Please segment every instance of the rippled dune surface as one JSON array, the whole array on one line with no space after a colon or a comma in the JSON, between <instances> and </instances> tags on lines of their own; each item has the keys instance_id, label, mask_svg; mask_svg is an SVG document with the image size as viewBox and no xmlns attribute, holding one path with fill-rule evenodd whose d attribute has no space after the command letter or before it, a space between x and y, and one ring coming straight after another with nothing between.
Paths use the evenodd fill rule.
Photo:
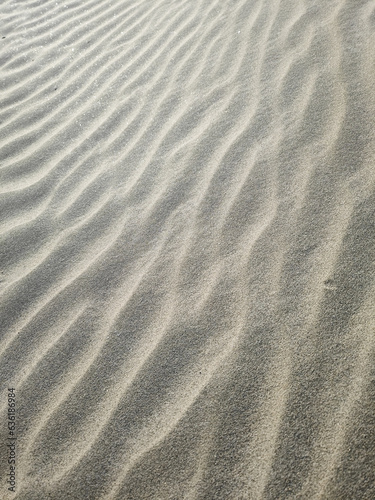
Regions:
<instances>
[{"instance_id":1,"label":"rippled dune surface","mask_svg":"<svg viewBox=\"0 0 375 500\"><path fill-rule=\"evenodd\" d=\"M375 496L375 0L367 0L66 0L4 0L0 7L0 327L0 439L0 498L22 500L253 500L307 499L373 500ZM7 491L7 387L16 388L16 493Z\"/></svg>"}]
</instances>

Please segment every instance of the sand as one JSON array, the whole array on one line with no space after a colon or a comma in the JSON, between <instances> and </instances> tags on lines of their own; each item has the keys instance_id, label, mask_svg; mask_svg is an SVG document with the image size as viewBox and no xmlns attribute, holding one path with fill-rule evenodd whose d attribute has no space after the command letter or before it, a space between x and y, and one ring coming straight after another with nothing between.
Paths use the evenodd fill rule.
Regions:
<instances>
[{"instance_id":1,"label":"sand","mask_svg":"<svg viewBox=\"0 0 375 500\"><path fill-rule=\"evenodd\" d=\"M5 500L285 500L371 500L375 499L375 0L68 0L4 0L0 7L0 296L0 499ZM9 412L8 389L15 389L15 432ZM8 489L9 474L15 475L15 493ZM15 443L15 470L10 462Z\"/></svg>"}]
</instances>

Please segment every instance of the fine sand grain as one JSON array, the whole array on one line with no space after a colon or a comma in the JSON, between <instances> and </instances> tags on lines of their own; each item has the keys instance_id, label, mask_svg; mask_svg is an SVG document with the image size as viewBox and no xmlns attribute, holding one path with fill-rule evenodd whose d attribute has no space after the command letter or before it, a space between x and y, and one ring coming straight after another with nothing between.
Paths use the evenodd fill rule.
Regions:
<instances>
[{"instance_id":1,"label":"fine sand grain","mask_svg":"<svg viewBox=\"0 0 375 500\"><path fill-rule=\"evenodd\" d=\"M2 0L0 7L0 382L0 500L375 500L375 0ZM8 491L9 465L8 388L16 388L16 493Z\"/></svg>"}]
</instances>

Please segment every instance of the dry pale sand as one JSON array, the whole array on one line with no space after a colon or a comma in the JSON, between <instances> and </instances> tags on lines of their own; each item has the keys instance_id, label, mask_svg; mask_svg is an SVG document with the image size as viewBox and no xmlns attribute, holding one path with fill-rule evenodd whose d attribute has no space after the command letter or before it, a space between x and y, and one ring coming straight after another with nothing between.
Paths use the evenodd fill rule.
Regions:
<instances>
[{"instance_id":1,"label":"dry pale sand","mask_svg":"<svg viewBox=\"0 0 375 500\"><path fill-rule=\"evenodd\" d=\"M3 0L0 7L0 166L1 262L0 343L0 500L245 500L322 499L375 500L375 0ZM8 491L9 466L8 388L16 388L16 492Z\"/></svg>"}]
</instances>

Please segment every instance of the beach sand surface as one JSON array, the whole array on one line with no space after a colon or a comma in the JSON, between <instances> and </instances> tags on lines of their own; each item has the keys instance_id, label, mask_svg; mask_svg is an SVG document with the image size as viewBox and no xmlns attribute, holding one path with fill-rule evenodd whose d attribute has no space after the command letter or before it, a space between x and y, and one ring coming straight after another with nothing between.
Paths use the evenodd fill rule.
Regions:
<instances>
[{"instance_id":1,"label":"beach sand surface","mask_svg":"<svg viewBox=\"0 0 375 500\"><path fill-rule=\"evenodd\" d=\"M375 494L375 0L366 0L30 0L2 0L0 10L0 499L22 500L374 500ZM15 436L15 492L9 491L9 453ZM8 391L15 389L15 434L10 433Z\"/></svg>"}]
</instances>

